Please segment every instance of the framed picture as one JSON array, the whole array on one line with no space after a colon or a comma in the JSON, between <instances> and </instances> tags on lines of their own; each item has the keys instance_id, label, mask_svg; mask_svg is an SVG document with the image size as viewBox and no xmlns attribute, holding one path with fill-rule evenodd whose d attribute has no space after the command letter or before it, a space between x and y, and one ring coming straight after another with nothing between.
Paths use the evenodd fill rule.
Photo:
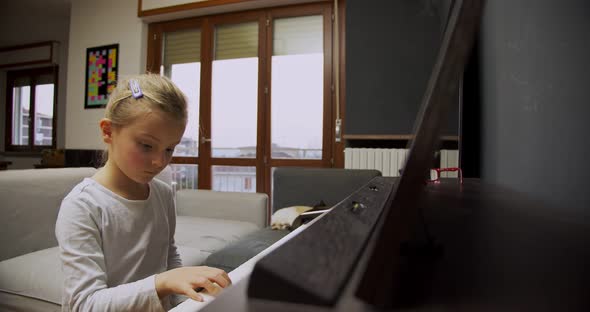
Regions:
<instances>
[{"instance_id":1,"label":"framed picture","mask_svg":"<svg viewBox=\"0 0 590 312\"><path fill-rule=\"evenodd\" d=\"M84 108L103 108L107 106L108 96L116 86L118 67L118 60L119 44L113 44L111 45L89 48L86 50L85 95L85 101Z\"/></svg>"}]
</instances>

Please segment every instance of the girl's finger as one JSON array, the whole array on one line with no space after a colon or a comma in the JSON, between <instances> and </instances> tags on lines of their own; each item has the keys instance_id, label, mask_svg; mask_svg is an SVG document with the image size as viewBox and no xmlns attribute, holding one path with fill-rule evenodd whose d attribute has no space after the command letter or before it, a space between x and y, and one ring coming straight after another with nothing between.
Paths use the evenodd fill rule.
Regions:
<instances>
[{"instance_id":1,"label":"girl's finger","mask_svg":"<svg viewBox=\"0 0 590 312\"><path fill-rule=\"evenodd\" d=\"M193 289L192 288L189 288L185 291L185 295L192 299L196 301L203 302L203 298Z\"/></svg>"},{"instance_id":2,"label":"girl's finger","mask_svg":"<svg viewBox=\"0 0 590 312\"><path fill-rule=\"evenodd\" d=\"M217 283L220 287L224 288L230 285L231 283L231 282L227 276L224 276L224 274L220 274L213 277L212 280Z\"/></svg>"},{"instance_id":3,"label":"girl's finger","mask_svg":"<svg viewBox=\"0 0 590 312\"><path fill-rule=\"evenodd\" d=\"M219 292L220 288L220 287L215 285L215 284L208 280L205 280L200 286L204 288L207 292L207 293L211 295L215 295Z\"/></svg>"}]
</instances>

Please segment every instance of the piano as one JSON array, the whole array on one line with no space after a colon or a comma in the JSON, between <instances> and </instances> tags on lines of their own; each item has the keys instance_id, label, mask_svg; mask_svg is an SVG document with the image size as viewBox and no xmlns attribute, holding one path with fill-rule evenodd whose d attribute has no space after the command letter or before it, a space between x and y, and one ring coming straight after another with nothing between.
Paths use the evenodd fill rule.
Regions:
<instances>
[{"instance_id":1,"label":"piano","mask_svg":"<svg viewBox=\"0 0 590 312\"><path fill-rule=\"evenodd\" d=\"M430 310L472 311L521 310L544 311L590 311L590 301L587 297L590 281L590 224L519 193L475 179L444 179L439 183L425 183L440 136L441 116L445 117L453 99L453 92L464 67L480 22L482 7L481 0L455 0L453 5L437 59L431 75L415 125L414 137L401 178L376 177L327 212L295 230L229 274L234 283L215 298L208 296L203 304L188 300L176 307L174 312L203 311L421 311Z\"/></svg>"},{"instance_id":2,"label":"piano","mask_svg":"<svg viewBox=\"0 0 590 312\"><path fill-rule=\"evenodd\" d=\"M423 311L441 310L458 311L588 311L590 307L587 291L590 280L590 272L587 268L590 258L590 226L571 215L561 214L554 209L524 195L495 185L487 184L477 179L465 179L462 185L454 179L443 179L441 183L427 185L425 195L420 204L431 234L443 248L442 254L434 259L420 258L411 266L406 266L402 291L405 301L398 306L380 310ZM259 260L277 250L303 233L312 229L317 220L302 226L255 257L228 274L235 283L216 297L206 295L206 302L196 302L189 299L171 311L178 312L223 311L380 311L377 307L365 303L354 294L361 270L352 273L348 284L342 291L336 304L328 306L255 298L247 296L252 271ZM341 207L363 195L357 192L335 207ZM309 253L300 257L302 261L309 260Z\"/></svg>"}]
</instances>

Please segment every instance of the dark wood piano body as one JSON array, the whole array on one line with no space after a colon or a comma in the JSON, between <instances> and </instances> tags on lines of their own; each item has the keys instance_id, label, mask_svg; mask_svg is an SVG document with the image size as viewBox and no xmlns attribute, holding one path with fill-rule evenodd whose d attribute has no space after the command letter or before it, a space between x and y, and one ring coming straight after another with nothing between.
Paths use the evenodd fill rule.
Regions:
<instances>
[{"instance_id":1,"label":"dark wood piano body","mask_svg":"<svg viewBox=\"0 0 590 312\"><path fill-rule=\"evenodd\" d=\"M476 179L466 179L461 186L456 180L450 179L438 184L428 185L425 195L420 202L429 232L445 249L440 257L426 257L414 256L402 265L398 305L388 310L511 311L515 310L542 311L589 311L590 301L587 296L590 283L590 225L586 222L577 219L575 214L564 214L556 207L549 207L525 196L500 187L486 184ZM347 278L346 285L333 306L312 305L297 303L300 298L294 297L289 301L280 301L247 297L249 279L243 279L206 307L203 311L378 311L375 307L366 304L355 295L367 256L365 253ZM302 254L296 260L314 262L314 255ZM303 232L313 230L313 224ZM295 272L302 277L307 272ZM347 205L351 201L343 201L341 205ZM285 265L284 271L293 270ZM272 289L272 283L265 286Z\"/></svg>"}]
</instances>

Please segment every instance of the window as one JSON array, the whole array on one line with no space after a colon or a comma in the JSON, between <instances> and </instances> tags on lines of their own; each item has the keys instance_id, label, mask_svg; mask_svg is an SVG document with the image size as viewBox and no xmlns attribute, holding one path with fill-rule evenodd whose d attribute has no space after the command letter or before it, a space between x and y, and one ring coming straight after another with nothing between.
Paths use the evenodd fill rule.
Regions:
<instances>
[{"instance_id":1,"label":"window","mask_svg":"<svg viewBox=\"0 0 590 312\"><path fill-rule=\"evenodd\" d=\"M332 165L332 125L334 121L332 114L332 32L331 5L327 3L310 4L194 18L149 24L148 70L166 75L179 85L189 98L189 124L180 145L176 149L172 162L176 172L177 185L181 188L213 189L218 191L263 192L270 193L271 168L279 166L328 167Z\"/></svg>"},{"instance_id":2,"label":"window","mask_svg":"<svg viewBox=\"0 0 590 312\"><path fill-rule=\"evenodd\" d=\"M258 54L258 22L253 22L216 26L214 34L214 55L212 65L211 130L212 157L227 158L256 158L257 134L258 87L258 69L259 65Z\"/></svg>"},{"instance_id":3,"label":"window","mask_svg":"<svg viewBox=\"0 0 590 312\"><path fill-rule=\"evenodd\" d=\"M6 133L8 134L5 147L6 151L37 152L47 148L55 148L56 120L55 115L56 109L57 67L11 71L7 71L7 78Z\"/></svg>"},{"instance_id":4,"label":"window","mask_svg":"<svg viewBox=\"0 0 590 312\"><path fill-rule=\"evenodd\" d=\"M271 125L271 137L272 158L295 159L322 159L323 119L323 30L323 23L321 14L310 16L274 19L272 66Z\"/></svg>"},{"instance_id":5,"label":"window","mask_svg":"<svg viewBox=\"0 0 590 312\"><path fill-rule=\"evenodd\" d=\"M178 85L178 86L188 98L188 121L186 129L180 144L175 149L174 156L198 157L199 132L198 130L200 125L199 118L200 71L201 31L199 28L191 28L182 30L173 30L163 33L163 63L160 68L160 73L168 77Z\"/></svg>"}]
</instances>

